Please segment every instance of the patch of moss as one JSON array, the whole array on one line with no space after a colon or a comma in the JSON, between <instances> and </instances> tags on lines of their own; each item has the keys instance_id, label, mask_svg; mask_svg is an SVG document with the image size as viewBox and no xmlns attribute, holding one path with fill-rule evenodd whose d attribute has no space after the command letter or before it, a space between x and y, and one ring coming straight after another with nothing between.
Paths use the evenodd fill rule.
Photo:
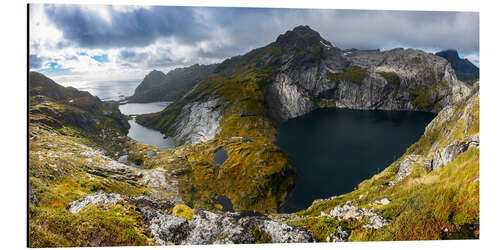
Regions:
<instances>
[{"instance_id":1,"label":"patch of moss","mask_svg":"<svg viewBox=\"0 0 500 250\"><path fill-rule=\"evenodd\" d=\"M430 87L426 87L421 85L414 89L410 90L410 94L412 97L411 103L416 106L420 108L424 111L438 111L443 107L434 100L433 94L439 90L447 87L447 82L437 82Z\"/></svg>"},{"instance_id":2,"label":"patch of moss","mask_svg":"<svg viewBox=\"0 0 500 250\"><path fill-rule=\"evenodd\" d=\"M400 83L401 83L401 79L400 78L396 73L392 72L377 72L377 74L381 75L387 82L395 87L399 87Z\"/></svg>"},{"instance_id":3,"label":"patch of moss","mask_svg":"<svg viewBox=\"0 0 500 250\"><path fill-rule=\"evenodd\" d=\"M178 204L174 206L173 211L172 210L173 215L186 218L188 220L190 220L193 216L195 212L195 210L184 204Z\"/></svg>"},{"instance_id":4,"label":"patch of moss","mask_svg":"<svg viewBox=\"0 0 500 250\"><path fill-rule=\"evenodd\" d=\"M367 77L369 72L365 69L358 66L350 66L342 73L328 73L328 78L338 84L342 81L347 81L359 84L361 84L363 79Z\"/></svg>"},{"instance_id":5,"label":"patch of moss","mask_svg":"<svg viewBox=\"0 0 500 250\"><path fill-rule=\"evenodd\" d=\"M272 242L272 238L270 234L265 231L257 227L250 229L250 233L254 236L255 242L257 244L267 243L271 243Z\"/></svg>"}]
</instances>

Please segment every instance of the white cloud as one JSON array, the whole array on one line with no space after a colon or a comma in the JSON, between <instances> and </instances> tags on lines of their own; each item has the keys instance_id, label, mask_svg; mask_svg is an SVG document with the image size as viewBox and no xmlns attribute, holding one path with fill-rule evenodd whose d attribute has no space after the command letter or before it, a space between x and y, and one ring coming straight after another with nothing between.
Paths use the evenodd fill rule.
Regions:
<instances>
[{"instance_id":1,"label":"white cloud","mask_svg":"<svg viewBox=\"0 0 500 250\"><path fill-rule=\"evenodd\" d=\"M472 63L479 68L480 66L480 59L478 55L474 54L469 54L471 55L466 55L465 58L469 60Z\"/></svg>"}]
</instances>

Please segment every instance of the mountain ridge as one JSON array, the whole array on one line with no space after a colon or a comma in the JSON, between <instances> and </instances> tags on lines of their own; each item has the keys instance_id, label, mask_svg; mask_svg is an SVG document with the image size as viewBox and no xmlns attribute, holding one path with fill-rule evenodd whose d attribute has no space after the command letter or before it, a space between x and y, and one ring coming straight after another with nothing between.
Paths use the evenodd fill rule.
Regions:
<instances>
[{"instance_id":1,"label":"mountain ridge","mask_svg":"<svg viewBox=\"0 0 500 250\"><path fill-rule=\"evenodd\" d=\"M407 110L437 112L446 106L456 102L468 95L471 87L458 80L452 67L445 59L419 50L409 49L395 49L387 51L372 50L368 51L353 50L343 51L332 45L307 26L300 26L281 35L273 42L263 47L255 49L243 55L230 58L218 65L212 76L201 79L199 84L185 96L159 113L140 116L136 120L142 124L159 130L169 136L173 136L179 145L186 139L192 143L198 141L189 139L191 134L207 133L211 139L218 131L224 134L224 125L188 131L183 130L182 119L198 120L194 117L213 117L212 121L225 123L224 113L261 113L253 105L242 104L241 99L229 94L239 95L246 92L253 104L259 103L265 114L257 116L265 120L260 122L262 129L281 123L319 108L326 107L372 110ZM195 103L208 107L203 114L194 114L198 111L189 107ZM231 122L244 124L248 118L234 117ZM232 105L239 105L239 111L232 107L232 112L226 109ZM233 93L229 93L227 89L240 88ZM250 136L254 139L263 136L262 132L259 136ZM265 137L275 137L266 132Z\"/></svg>"},{"instance_id":2,"label":"mountain ridge","mask_svg":"<svg viewBox=\"0 0 500 250\"><path fill-rule=\"evenodd\" d=\"M173 101L180 98L191 89L197 82L197 80L212 73L217 64L203 65L195 64L188 67L174 69L165 74L160 71L154 70L147 74L143 80L135 90L133 95L126 99L130 102L136 102L141 103L146 102L169 101Z\"/></svg>"}]
</instances>

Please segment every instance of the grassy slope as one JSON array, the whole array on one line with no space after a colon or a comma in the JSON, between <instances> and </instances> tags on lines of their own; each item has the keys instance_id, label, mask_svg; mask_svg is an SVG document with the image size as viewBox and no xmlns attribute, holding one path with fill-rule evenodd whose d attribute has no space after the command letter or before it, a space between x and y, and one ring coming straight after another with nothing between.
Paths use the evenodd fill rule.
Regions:
<instances>
[{"instance_id":1,"label":"grassy slope","mask_svg":"<svg viewBox=\"0 0 500 250\"><path fill-rule=\"evenodd\" d=\"M135 211L133 206L112 205L104 207L91 206L76 214L72 214L65 209L71 201L80 199L99 190L128 196L160 194L166 199L176 195L133 181L113 179L110 174L94 166L108 166L121 155L128 154L128 162L139 164L145 169L163 168L168 183L178 189L178 194L186 204L192 207L221 211L221 207L212 202L215 197L223 195L231 199L235 210L240 211L252 210L267 213L277 212L279 206L293 183L294 172L286 155L275 145L258 141L246 141L241 138L219 138L203 143L166 150L136 142L125 136L125 132L114 115L116 107L108 107L106 103L99 102L96 109L91 112L83 109L64 95L56 100L40 94L46 92L37 92L37 96L30 96L29 153L29 181L34 194L38 202L30 203L30 247L127 245L149 245L153 243L147 234L144 221ZM228 151L228 159L221 165L214 164L212 160L215 153L220 147ZM153 157L146 156L147 152L152 150L159 153ZM253 107L255 112L260 111L259 107ZM234 121L225 121L230 125ZM92 119L100 119L98 123Z\"/></svg>"}]
</instances>

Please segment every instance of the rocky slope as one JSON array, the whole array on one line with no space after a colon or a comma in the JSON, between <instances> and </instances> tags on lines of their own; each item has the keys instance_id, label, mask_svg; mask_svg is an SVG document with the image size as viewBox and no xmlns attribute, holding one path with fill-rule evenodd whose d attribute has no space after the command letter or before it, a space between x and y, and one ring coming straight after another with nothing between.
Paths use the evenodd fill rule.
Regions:
<instances>
[{"instance_id":1,"label":"rocky slope","mask_svg":"<svg viewBox=\"0 0 500 250\"><path fill-rule=\"evenodd\" d=\"M216 67L216 64L208 65L200 65L196 64L189 67L182 68L178 68L168 72L166 75L160 71L154 70L148 74L136 89L133 96L127 98L129 102L135 102L142 103L146 102L169 101L173 101L180 98L194 86L199 79L211 74Z\"/></svg>"},{"instance_id":2,"label":"rocky slope","mask_svg":"<svg viewBox=\"0 0 500 250\"><path fill-rule=\"evenodd\" d=\"M285 154L273 144L263 145L237 137L211 140L204 143L165 150L139 143L127 137L127 128L120 125L128 123L115 104L103 102L87 93L70 88L64 88L41 74L32 71L30 75L29 169L29 246L34 247L93 246L217 243L285 242L308 241L312 239L307 230L277 222L265 215L276 211L293 183L294 172ZM224 159L215 162L215 154L222 150L227 154ZM183 211L193 211L194 218L183 218Z\"/></svg>"},{"instance_id":3,"label":"rocky slope","mask_svg":"<svg viewBox=\"0 0 500 250\"><path fill-rule=\"evenodd\" d=\"M300 26L279 36L276 41L263 48L256 49L242 56L234 57L223 62L215 70L212 76L202 79L198 85L181 99L163 111L156 114L138 117L137 122L155 128L176 139L178 145L200 142L226 134L245 136L258 140L256 137L274 138L274 130L268 128L321 107L334 107L354 109L381 110L408 110L438 112L444 107L460 101L470 93L472 87L458 80L450 63L441 57L413 49L395 49L388 51L365 51L353 50L343 51L324 39L315 31L306 26ZM258 129L267 134L248 134L242 131L227 131L225 120L245 126L251 130ZM187 131L182 128L187 124L195 124L198 129ZM212 116L210 125L197 123ZM259 119L260 125L248 120L250 116ZM198 106L210 107L206 109L194 108ZM265 112L256 110L257 105Z\"/></svg>"},{"instance_id":4,"label":"rocky slope","mask_svg":"<svg viewBox=\"0 0 500 250\"><path fill-rule=\"evenodd\" d=\"M436 55L444 58L450 62L459 80L472 84L478 80L479 80L479 68L473 64L467 59L463 59L459 58L457 50L445 50L436 53Z\"/></svg>"}]
</instances>

